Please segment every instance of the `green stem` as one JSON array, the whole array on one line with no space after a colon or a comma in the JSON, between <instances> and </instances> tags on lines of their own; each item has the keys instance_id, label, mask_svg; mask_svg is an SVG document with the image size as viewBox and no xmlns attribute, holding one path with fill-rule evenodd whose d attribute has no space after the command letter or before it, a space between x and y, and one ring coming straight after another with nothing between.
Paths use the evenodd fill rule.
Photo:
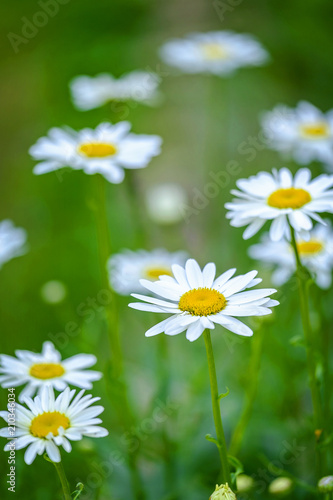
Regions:
<instances>
[{"instance_id":1,"label":"green stem","mask_svg":"<svg viewBox=\"0 0 333 500\"><path fill-rule=\"evenodd\" d=\"M134 171L127 171L125 180L125 184L127 191L129 201L129 205L132 213L131 216L132 221L135 221L134 226L134 230L136 233L136 245L139 247L146 248L147 243L148 239L148 235L146 225L144 222L143 210L143 206L139 196L138 188Z\"/></svg>"},{"instance_id":2,"label":"green stem","mask_svg":"<svg viewBox=\"0 0 333 500\"><path fill-rule=\"evenodd\" d=\"M162 426L162 436L164 453L165 473L165 482L166 490L169 491L173 499L177 497L172 492L177 490L177 470L174 453L174 444L170 438L165 422ZM157 356L159 372L160 386L159 395L162 401L166 401L170 393L169 360L168 344L167 342L166 335L163 334L158 336L157 343L157 350L158 348ZM157 321L161 321L159 317Z\"/></svg>"},{"instance_id":3,"label":"green stem","mask_svg":"<svg viewBox=\"0 0 333 500\"><path fill-rule=\"evenodd\" d=\"M118 397L111 399L116 399L120 398L120 405L121 419L126 430L130 433L132 427L135 423L129 402L126 382L124 379L124 364L119 332L119 320L116 302L116 296L109 283L109 279L106 266L111 253L106 204L106 192L105 179L97 173L96 178L96 219L99 248L99 256L102 278L103 287L109 291L111 295L111 301L106 311L108 330L108 335L111 351L111 378L110 382L113 392ZM137 469L137 453L128 451L128 463L131 475L132 486L136 500L143 500L145 496L140 475Z\"/></svg>"},{"instance_id":4,"label":"green stem","mask_svg":"<svg viewBox=\"0 0 333 500\"><path fill-rule=\"evenodd\" d=\"M228 456L222 421L220 409L218 386L217 381L215 363L211 338L209 330L205 330L203 334L205 343L208 364L210 383L212 403L213 414L217 439L216 443L218 448L221 464L221 479L223 484L228 483L231 487L231 477L229 467Z\"/></svg>"},{"instance_id":5,"label":"green stem","mask_svg":"<svg viewBox=\"0 0 333 500\"><path fill-rule=\"evenodd\" d=\"M109 280L107 272L107 262L111 254L110 247L110 239L108 227L108 223L106 206L105 179L97 173L96 178L96 221L98 237L98 246L102 283L103 287L111 294L111 301L106 311L107 315L108 329L108 335L111 351L113 378L118 379L123 373L123 359L119 335L119 324L115 294L109 284Z\"/></svg>"},{"instance_id":6,"label":"green stem","mask_svg":"<svg viewBox=\"0 0 333 500\"><path fill-rule=\"evenodd\" d=\"M309 384L311 393L314 417L314 422L315 430L323 431L323 409L319 383L316 376L316 364L315 345L310 320L309 306L308 283L309 274L302 264L298 250L294 228L289 223L291 234L291 241L295 256L296 262L296 272L298 283L299 294L302 323L306 345L307 357L307 365L309 380ZM321 477L323 467L322 458L319 450L317 448L318 468L318 473Z\"/></svg>"},{"instance_id":7,"label":"green stem","mask_svg":"<svg viewBox=\"0 0 333 500\"><path fill-rule=\"evenodd\" d=\"M232 456L237 456L239 452L245 431L251 417L254 402L256 397L258 384L258 380L260 368L261 357L263 346L264 333L263 329L259 329L259 330L254 337L252 344L252 351L248 371L248 384L242 413L233 433L229 451Z\"/></svg>"},{"instance_id":8,"label":"green stem","mask_svg":"<svg viewBox=\"0 0 333 500\"><path fill-rule=\"evenodd\" d=\"M63 465L61 461L58 463L52 461L53 465L54 465L59 477L61 484L63 492L64 498L64 500L71 500L71 494L68 481L65 472Z\"/></svg>"}]
</instances>

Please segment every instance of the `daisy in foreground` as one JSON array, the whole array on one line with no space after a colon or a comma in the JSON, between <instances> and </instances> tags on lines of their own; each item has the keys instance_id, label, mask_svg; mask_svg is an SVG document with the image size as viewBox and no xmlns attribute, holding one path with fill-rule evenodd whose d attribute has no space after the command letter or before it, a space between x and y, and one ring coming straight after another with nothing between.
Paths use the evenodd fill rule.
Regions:
<instances>
[{"instance_id":1,"label":"daisy in foreground","mask_svg":"<svg viewBox=\"0 0 333 500\"><path fill-rule=\"evenodd\" d=\"M21 228L16 228L13 223L9 220L4 220L0 222L0 269L3 264L18 256L24 254L26 250L26 246L27 235L25 230Z\"/></svg>"},{"instance_id":2,"label":"daisy in foreground","mask_svg":"<svg viewBox=\"0 0 333 500\"><path fill-rule=\"evenodd\" d=\"M78 132L68 128L52 128L47 137L40 138L30 149L30 153L34 159L42 161L34 168L34 173L38 175L57 170L67 166L77 170L82 170L89 175L99 173L112 183L121 183L124 178L124 169L137 169L146 167L152 158L159 154L162 141L159 136L151 135L138 135L129 133L131 126L130 122L120 122L114 125L110 123L102 123L95 129L84 129Z\"/></svg>"},{"instance_id":3,"label":"daisy in foreground","mask_svg":"<svg viewBox=\"0 0 333 500\"><path fill-rule=\"evenodd\" d=\"M72 451L70 441L80 441L83 436L94 437L104 437L108 435L108 431L99 425L102 421L96 417L104 411L103 406L91 406L101 398L90 395L84 395L84 389L75 395L76 391L68 388L55 399L52 387L44 387L40 396L36 396L33 401L30 397L25 399L26 406L17 404L15 408L16 426L15 439L15 449L19 450L28 446L24 456L25 462L29 465L34 461L37 455L41 455L46 452L51 461L57 463L61 461L59 448L61 445L66 452ZM0 430L0 436L9 439L13 437L9 428L5 427ZM3 411L0 415L6 422L10 422L11 412ZM5 451L10 450L11 441L5 445Z\"/></svg>"},{"instance_id":4,"label":"daisy in foreground","mask_svg":"<svg viewBox=\"0 0 333 500\"><path fill-rule=\"evenodd\" d=\"M172 66L176 67L186 73L209 73L227 77L240 67L247 66L258 66L263 64L268 60L268 55L259 42L253 36L246 34L239 34L229 31L215 31L217 32L199 33L193 33L188 35L183 39L174 39L164 44L160 50L160 54L163 61Z\"/></svg>"},{"instance_id":5,"label":"daisy in foreground","mask_svg":"<svg viewBox=\"0 0 333 500\"><path fill-rule=\"evenodd\" d=\"M172 264L184 265L186 258L185 252L175 252L171 253L164 249L156 249L151 251L139 250L134 252L129 250L125 250L118 254L113 255L108 262L108 267L110 283L114 290L120 294L125 295L129 295L134 291L144 291L145 289L140 283L140 279L145 279L152 282L157 280L162 275L172 276Z\"/></svg>"},{"instance_id":6,"label":"daisy in foreground","mask_svg":"<svg viewBox=\"0 0 333 500\"><path fill-rule=\"evenodd\" d=\"M234 227L248 226L243 235L243 239L248 239L257 233L262 228L266 221L272 221L270 228L270 236L273 241L278 241L284 237L290 240L291 236L290 225L300 238L309 239L309 232L313 227L312 219L324 224L318 213L326 212L333 213L333 190L329 188L333 187L333 175L322 175L312 180L310 170L305 168L299 170L294 177L286 167L279 170L274 169L272 173L261 172L247 179L241 179L236 182L238 189L230 192L237 197L224 206L229 210L226 216Z\"/></svg>"},{"instance_id":7,"label":"daisy in foreground","mask_svg":"<svg viewBox=\"0 0 333 500\"><path fill-rule=\"evenodd\" d=\"M303 164L307 164L314 160L318 160L329 165L333 166L333 109L326 113L321 112L318 108L307 102L301 101L294 109L281 105L276 106L272 111L264 113L262 120L262 125L265 133L270 140L269 144L271 148L285 155L292 156L296 162Z\"/></svg>"},{"instance_id":8,"label":"daisy in foreground","mask_svg":"<svg viewBox=\"0 0 333 500\"><path fill-rule=\"evenodd\" d=\"M237 269L230 269L215 279L216 268L214 263L207 264L202 271L195 259L189 259L184 267L174 264L172 268L173 276L160 276L159 280L153 283L147 280L139 280L142 286L165 300L133 293L132 296L143 301L129 304L131 308L147 311L172 314L172 316L149 329L145 335L152 336L164 332L168 335L176 335L186 330L186 338L191 341L197 340L206 329L214 329L216 324L220 325L234 333L245 336L250 336L254 333L249 327L236 318L246 316L263 316L271 313L271 307L278 305L277 301L268 297L277 291L273 289L261 289L246 291L262 281L256 277L258 271L252 271L244 275L232 277Z\"/></svg>"},{"instance_id":9,"label":"daisy in foreground","mask_svg":"<svg viewBox=\"0 0 333 500\"><path fill-rule=\"evenodd\" d=\"M331 286L332 280L333 258L333 232L330 223L326 221L328 226L318 225L311 231L309 241L297 239L297 247L299 255L303 265L309 270L318 286L323 289L327 289ZM296 263L292 245L286 240L282 240L278 242L272 242L268 235L264 234L260 244L252 245L249 249L249 255L254 259L271 266L276 266L276 270L272 273L272 282L277 286L281 285L289 280L296 270Z\"/></svg>"},{"instance_id":10,"label":"daisy in foreground","mask_svg":"<svg viewBox=\"0 0 333 500\"><path fill-rule=\"evenodd\" d=\"M146 71L133 71L117 79L109 74L100 74L94 77L84 75L74 78L70 83L70 90L74 104L78 109L83 111L93 109L102 106L111 101L126 101L131 100L148 104L153 104L159 99L158 87L160 79L156 74Z\"/></svg>"},{"instance_id":11,"label":"daisy in foreground","mask_svg":"<svg viewBox=\"0 0 333 500\"><path fill-rule=\"evenodd\" d=\"M7 355L0 355L0 383L3 388L9 388L27 384L21 392L19 396L19 401L23 402L25 398L34 396L37 390L41 390L45 386L50 386L59 391L63 391L70 384L83 389L91 389L93 381L99 380L102 376L101 372L85 369L94 365L97 360L95 356L91 354L79 354L71 357L65 360L61 360L61 355L55 348L52 342L44 342L42 352L38 354L30 351L18 350L15 353L17 358Z\"/></svg>"}]
</instances>

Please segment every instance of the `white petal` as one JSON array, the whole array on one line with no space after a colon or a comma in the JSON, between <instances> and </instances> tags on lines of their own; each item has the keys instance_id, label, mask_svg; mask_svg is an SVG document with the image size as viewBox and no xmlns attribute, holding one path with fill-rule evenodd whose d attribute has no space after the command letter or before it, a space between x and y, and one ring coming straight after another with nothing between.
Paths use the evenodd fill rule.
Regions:
<instances>
[{"instance_id":1,"label":"white petal","mask_svg":"<svg viewBox=\"0 0 333 500\"><path fill-rule=\"evenodd\" d=\"M198 339L202 334L205 328L203 326L200 321L198 321L196 322L191 324L187 330L186 334L186 338L190 341L192 342Z\"/></svg>"},{"instance_id":2,"label":"white petal","mask_svg":"<svg viewBox=\"0 0 333 500\"><path fill-rule=\"evenodd\" d=\"M222 287L234 274L236 272L236 268L234 268L227 271L221 275L214 281L213 286L214 289L218 289Z\"/></svg>"},{"instance_id":3,"label":"white petal","mask_svg":"<svg viewBox=\"0 0 333 500\"><path fill-rule=\"evenodd\" d=\"M284 236L287 224L286 217L284 214L278 217L274 220L273 221L270 228L270 236L273 241L278 241Z\"/></svg>"},{"instance_id":4,"label":"white petal","mask_svg":"<svg viewBox=\"0 0 333 500\"><path fill-rule=\"evenodd\" d=\"M189 284L192 288L196 288L203 287L203 278L201 270L197 262L193 259L188 259L185 266L187 280Z\"/></svg>"},{"instance_id":5,"label":"white petal","mask_svg":"<svg viewBox=\"0 0 333 500\"><path fill-rule=\"evenodd\" d=\"M266 221L266 219L261 219L257 218L250 224L244 232L243 234L243 238L246 240L252 237L253 236L262 228Z\"/></svg>"},{"instance_id":6,"label":"white petal","mask_svg":"<svg viewBox=\"0 0 333 500\"><path fill-rule=\"evenodd\" d=\"M145 303L141 303L137 302L135 303L129 303L128 306L133 309L144 311L162 313L169 313L174 312L174 309L168 308L162 308L162 307L151 304Z\"/></svg>"},{"instance_id":7,"label":"white petal","mask_svg":"<svg viewBox=\"0 0 333 500\"><path fill-rule=\"evenodd\" d=\"M179 265L178 264L174 264L173 266L172 264L172 271L175 277L175 278L180 285L180 286L184 288L184 292L189 290L190 286L187 279L185 269Z\"/></svg>"},{"instance_id":8,"label":"white petal","mask_svg":"<svg viewBox=\"0 0 333 500\"><path fill-rule=\"evenodd\" d=\"M61 461L61 458L59 450L52 440L48 440L46 444L46 451L49 457L53 462L58 463Z\"/></svg>"},{"instance_id":9,"label":"white petal","mask_svg":"<svg viewBox=\"0 0 333 500\"><path fill-rule=\"evenodd\" d=\"M215 276L216 272L216 267L214 263L208 263L204 268L202 272L203 276L203 279L204 287L211 288L214 281Z\"/></svg>"},{"instance_id":10,"label":"white petal","mask_svg":"<svg viewBox=\"0 0 333 500\"><path fill-rule=\"evenodd\" d=\"M248 286L249 284L255 277L258 273L258 271L251 271L251 272L233 278L227 282L221 290L221 292L225 297L229 297L234 294L242 290Z\"/></svg>"},{"instance_id":11,"label":"white petal","mask_svg":"<svg viewBox=\"0 0 333 500\"><path fill-rule=\"evenodd\" d=\"M272 289L258 289L260 290L255 290L243 292L238 293L231 296L228 301L229 304L241 304L254 301L268 296L274 293L278 290Z\"/></svg>"},{"instance_id":12,"label":"white petal","mask_svg":"<svg viewBox=\"0 0 333 500\"><path fill-rule=\"evenodd\" d=\"M162 321L155 325L147 331L146 330L145 336L148 337L156 335L161 333L164 332L166 327L175 320L175 317L172 317Z\"/></svg>"},{"instance_id":13,"label":"white petal","mask_svg":"<svg viewBox=\"0 0 333 500\"><path fill-rule=\"evenodd\" d=\"M90 367L97 363L97 357L91 354L79 354L74 356L73 356L63 361L62 364L66 370L74 370L86 368Z\"/></svg>"},{"instance_id":14,"label":"white petal","mask_svg":"<svg viewBox=\"0 0 333 500\"><path fill-rule=\"evenodd\" d=\"M237 319L230 316L231 317L226 317L221 314L220 315L210 316L211 320L219 324L230 331L239 335L246 336L251 336L253 335L253 331L246 325Z\"/></svg>"},{"instance_id":15,"label":"white petal","mask_svg":"<svg viewBox=\"0 0 333 500\"><path fill-rule=\"evenodd\" d=\"M32 443L27 449L25 453L24 458L25 462L29 465L33 462L36 457L36 456L44 447L44 443L40 441L42 440L37 440Z\"/></svg>"}]
</instances>

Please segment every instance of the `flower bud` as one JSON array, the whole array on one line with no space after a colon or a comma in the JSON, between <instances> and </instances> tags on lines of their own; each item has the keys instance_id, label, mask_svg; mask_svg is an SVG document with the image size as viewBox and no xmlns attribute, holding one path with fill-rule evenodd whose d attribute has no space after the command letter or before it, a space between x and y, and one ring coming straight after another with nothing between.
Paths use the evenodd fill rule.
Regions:
<instances>
[{"instance_id":1,"label":"flower bud","mask_svg":"<svg viewBox=\"0 0 333 500\"><path fill-rule=\"evenodd\" d=\"M292 489L293 483L291 479L287 477L281 477L274 479L270 484L268 490L270 494L283 496L288 494Z\"/></svg>"},{"instance_id":2,"label":"flower bud","mask_svg":"<svg viewBox=\"0 0 333 500\"><path fill-rule=\"evenodd\" d=\"M330 476L326 476L320 479L318 483L318 487L320 492L325 493L333 492L333 477L332 475Z\"/></svg>"},{"instance_id":3,"label":"flower bud","mask_svg":"<svg viewBox=\"0 0 333 500\"><path fill-rule=\"evenodd\" d=\"M236 496L235 495L228 485L228 483L219 486L217 484L215 490L209 500L236 500Z\"/></svg>"},{"instance_id":4,"label":"flower bud","mask_svg":"<svg viewBox=\"0 0 333 500\"><path fill-rule=\"evenodd\" d=\"M46 303L53 304L57 304L61 302L65 299L67 292L66 286L60 281L56 280L46 282L41 289L41 294L42 298Z\"/></svg>"},{"instance_id":5,"label":"flower bud","mask_svg":"<svg viewBox=\"0 0 333 500\"><path fill-rule=\"evenodd\" d=\"M166 183L153 186L146 192L146 207L149 217L158 224L166 225L181 222L183 219L183 207L188 201L186 192L181 185L172 183Z\"/></svg>"},{"instance_id":6,"label":"flower bud","mask_svg":"<svg viewBox=\"0 0 333 500\"><path fill-rule=\"evenodd\" d=\"M245 474L241 474L237 476L236 482L237 488L237 492L242 493L248 492L254 487L255 483L254 479L251 477Z\"/></svg>"}]
</instances>

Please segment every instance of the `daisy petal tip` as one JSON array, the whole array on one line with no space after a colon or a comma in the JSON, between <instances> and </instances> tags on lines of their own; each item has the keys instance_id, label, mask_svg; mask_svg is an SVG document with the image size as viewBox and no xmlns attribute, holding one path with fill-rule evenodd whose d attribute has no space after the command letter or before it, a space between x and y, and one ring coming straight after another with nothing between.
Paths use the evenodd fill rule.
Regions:
<instances>
[{"instance_id":1,"label":"daisy petal tip","mask_svg":"<svg viewBox=\"0 0 333 500\"><path fill-rule=\"evenodd\" d=\"M157 335L157 333L151 333L148 331L146 332L145 333L145 337L149 338Z\"/></svg>"}]
</instances>

